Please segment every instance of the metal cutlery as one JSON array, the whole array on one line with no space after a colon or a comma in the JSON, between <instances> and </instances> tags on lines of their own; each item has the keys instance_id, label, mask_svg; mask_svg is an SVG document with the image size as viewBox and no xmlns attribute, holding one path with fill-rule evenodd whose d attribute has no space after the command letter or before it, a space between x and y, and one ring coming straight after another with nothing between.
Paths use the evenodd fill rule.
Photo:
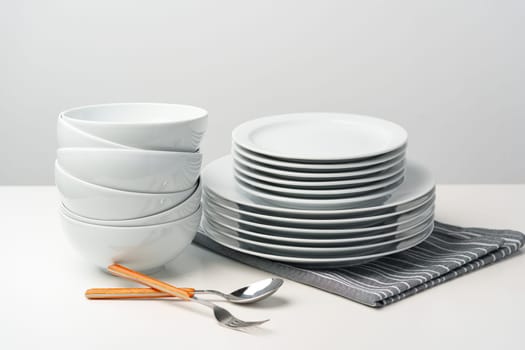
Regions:
<instances>
[{"instance_id":1,"label":"metal cutlery","mask_svg":"<svg viewBox=\"0 0 525 350\"><path fill-rule=\"evenodd\" d=\"M190 288L179 288L187 293L191 298L196 294L213 294L221 297L232 303L243 304L255 303L268 297L276 292L283 284L283 280L279 278L270 278L258 281L236 290L230 293L225 293L215 290L201 290ZM171 294L159 291L152 288L94 288L86 291L85 295L89 299L143 299L171 297Z\"/></svg>"},{"instance_id":2,"label":"metal cutlery","mask_svg":"<svg viewBox=\"0 0 525 350\"><path fill-rule=\"evenodd\" d=\"M227 310L208 301L199 299L194 296L190 297L189 293L182 289L180 289L169 284L125 267L118 264L113 264L108 267L108 270L113 274L145 285L173 296L181 298L187 301L192 301L211 308L217 321L223 326L234 329L240 329L263 324L269 320L251 321L244 321L234 316Z\"/></svg>"}]
</instances>

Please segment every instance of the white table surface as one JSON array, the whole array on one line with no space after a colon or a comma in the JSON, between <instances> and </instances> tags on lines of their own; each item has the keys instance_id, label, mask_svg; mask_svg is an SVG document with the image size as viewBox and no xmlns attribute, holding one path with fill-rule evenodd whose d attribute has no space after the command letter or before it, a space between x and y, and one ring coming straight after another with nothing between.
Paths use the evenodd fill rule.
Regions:
<instances>
[{"instance_id":1,"label":"white table surface","mask_svg":"<svg viewBox=\"0 0 525 350\"><path fill-rule=\"evenodd\" d=\"M161 349L176 349L181 347L227 349L309 348L340 349L433 348L510 349L523 348L523 319L525 312L525 255L521 254L382 309L373 309L325 292L287 280L279 292L269 299L253 306L239 306L220 303L242 319L272 318L270 322L258 329L245 333L219 327L208 310L196 304L173 301L88 301L83 294L86 288L130 286L134 284L106 274L86 262L70 247L61 230L58 213L58 196L54 187L0 187L1 232L0 237L0 264L3 273L0 303L0 349L36 348L103 349ZM525 230L525 185L441 185L437 191L437 219L454 224ZM179 286L210 288L230 291L247 283L268 277L267 273L248 267L192 245L163 272L155 275Z\"/></svg>"}]
</instances>

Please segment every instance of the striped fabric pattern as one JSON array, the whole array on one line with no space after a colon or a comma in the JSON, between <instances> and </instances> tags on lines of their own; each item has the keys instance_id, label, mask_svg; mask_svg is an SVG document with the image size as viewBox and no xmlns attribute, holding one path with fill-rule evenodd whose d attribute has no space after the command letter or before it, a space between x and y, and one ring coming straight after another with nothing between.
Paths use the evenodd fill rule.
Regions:
<instances>
[{"instance_id":1,"label":"striped fabric pattern","mask_svg":"<svg viewBox=\"0 0 525 350\"><path fill-rule=\"evenodd\" d=\"M458 227L436 221L434 231L426 241L406 251L389 256L358 266L325 270L306 269L237 252L216 243L200 232L195 239L196 243L210 250L252 266L297 282L303 283L372 307L382 307L406 298L415 294L496 262L517 252L525 244L525 234L516 231Z\"/></svg>"}]
</instances>

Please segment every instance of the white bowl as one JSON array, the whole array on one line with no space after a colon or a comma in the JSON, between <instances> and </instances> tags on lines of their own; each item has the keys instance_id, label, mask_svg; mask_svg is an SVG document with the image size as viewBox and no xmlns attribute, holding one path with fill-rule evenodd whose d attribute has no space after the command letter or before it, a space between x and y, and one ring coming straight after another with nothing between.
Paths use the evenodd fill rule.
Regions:
<instances>
[{"instance_id":1,"label":"white bowl","mask_svg":"<svg viewBox=\"0 0 525 350\"><path fill-rule=\"evenodd\" d=\"M62 112L62 117L71 124L85 132L104 139L131 147L153 150L178 151L194 152L198 149L203 135L207 127L207 112L201 108L183 105L159 103L120 103L116 104L108 104L87 106L75 108Z\"/></svg>"},{"instance_id":2,"label":"white bowl","mask_svg":"<svg viewBox=\"0 0 525 350\"><path fill-rule=\"evenodd\" d=\"M136 270L143 271L151 271L161 267L173 259L187 247L194 238L200 222L202 209L198 210L183 219L158 225L131 227L121 227L94 225L75 220L62 213L62 224L65 232L75 248L91 262L104 269L114 263L119 263Z\"/></svg>"},{"instance_id":3,"label":"white bowl","mask_svg":"<svg viewBox=\"0 0 525 350\"><path fill-rule=\"evenodd\" d=\"M194 191L197 184L186 190L182 191L167 193L150 193L134 192L117 190L93 184L79 179L69 174L56 162L55 165L55 181L60 193L62 197L62 201L66 207L77 214L91 219L108 220L125 220L139 218L159 213L175 206L187 199Z\"/></svg>"},{"instance_id":4,"label":"white bowl","mask_svg":"<svg viewBox=\"0 0 525 350\"><path fill-rule=\"evenodd\" d=\"M200 205L202 191L200 183L191 196L183 202L176 206L160 213L145 217L136 219L124 220L99 220L86 218L75 213L70 210L63 204L61 206L62 212L73 219L87 223L96 225L130 227L161 224L181 219L196 211Z\"/></svg>"},{"instance_id":5,"label":"white bowl","mask_svg":"<svg viewBox=\"0 0 525 350\"><path fill-rule=\"evenodd\" d=\"M126 191L163 193L181 191L189 188L196 183L199 176L202 160L202 154L198 153L121 149L79 148L58 148L57 153L57 161L62 168L73 176L90 183Z\"/></svg>"},{"instance_id":6,"label":"white bowl","mask_svg":"<svg viewBox=\"0 0 525 350\"><path fill-rule=\"evenodd\" d=\"M85 147L102 148L125 149L134 149L134 148L112 142L106 140L89 134L72 125L63 118L60 115L57 120L57 138L59 147Z\"/></svg>"}]
</instances>

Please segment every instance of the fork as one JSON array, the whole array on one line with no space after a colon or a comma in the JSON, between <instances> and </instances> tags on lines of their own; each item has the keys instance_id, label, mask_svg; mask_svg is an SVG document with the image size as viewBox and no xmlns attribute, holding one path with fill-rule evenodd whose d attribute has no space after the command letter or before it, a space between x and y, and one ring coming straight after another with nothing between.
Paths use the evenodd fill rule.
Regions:
<instances>
[{"instance_id":1,"label":"fork","mask_svg":"<svg viewBox=\"0 0 525 350\"><path fill-rule=\"evenodd\" d=\"M192 301L212 309L216 320L222 325L228 328L235 329L240 329L260 325L270 320L269 319L257 321L244 321L232 315L229 311L206 300L196 298L194 295L192 299L185 290L177 288L167 283L125 267L118 264L113 264L108 267L108 270L114 275L138 282L158 290L183 299L187 301Z\"/></svg>"}]
</instances>

